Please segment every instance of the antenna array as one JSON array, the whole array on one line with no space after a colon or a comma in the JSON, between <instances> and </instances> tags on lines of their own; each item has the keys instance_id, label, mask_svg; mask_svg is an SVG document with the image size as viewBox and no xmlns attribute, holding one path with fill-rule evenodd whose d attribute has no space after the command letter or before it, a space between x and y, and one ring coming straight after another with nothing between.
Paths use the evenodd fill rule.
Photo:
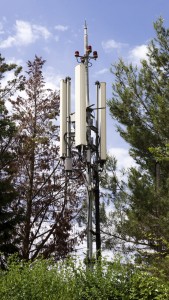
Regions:
<instances>
[{"instance_id":1,"label":"antenna array","mask_svg":"<svg viewBox=\"0 0 169 300\"><path fill-rule=\"evenodd\" d=\"M69 175L73 171L72 162L75 151L78 156L85 166L86 171L85 173L87 185L87 199L88 215L87 238L87 257L89 265L91 266L93 255L93 232L92 216L93 202L95 199L95 216L96 222L95 226L96 246L96 259L100 259L101 251L100 224L99 199L99 174L106 160L106 82L96 82L96 106L90 105L89 96L89 67L91 64L90 60L96 60L98 57L97 51L92 51L92 47L88 45L87 25L85 21L84 32L84 55L80 56L79 51L75 51L75 56L77 60L78 64L75 68L75 113L71 113L70 109L71 105L71 80L68 76L60 82L60 155L64 162L65 170ZM92 112L96 111L96 120L94 117Z\"/></svg>"}]
</instances>

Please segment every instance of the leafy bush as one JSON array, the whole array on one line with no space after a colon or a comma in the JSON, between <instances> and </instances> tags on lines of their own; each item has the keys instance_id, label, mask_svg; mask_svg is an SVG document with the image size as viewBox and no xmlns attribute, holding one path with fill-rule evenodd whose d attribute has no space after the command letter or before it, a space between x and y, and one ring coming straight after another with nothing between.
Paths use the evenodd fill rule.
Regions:
<instances>
[{"instance_id":1,"label":"leafy bush","mask_svg":"<svg viewBox=\"0 0 169 300\"><path fill-rule=\"evenodd\" d=\"M88 269L82 264L78 266L71 260L56 263L50 260L38 260L32 263L20 262L16 259L9 263L8 271L0 271L0 299L3 300L72 300L94 300L128 300L133 299L146 300L151 299L162 300L169 299L169 289L167 283L161 279L154 277L147 272L144 272L131 265L125 265L118 261L110 262L104 261L94 266L92 271Z\"/></svg>"},{"instance_id":2,"label":"leafy bush","mask_svg":"<svg viewBox=\"0 0 169 300\"><path fill-rule=\"evenodd\" d=\"M130 290L129 297L128 299L139 300L147 300L151 299L162 300L169 299L169 289L167 283L156 277L150 276L150 274L146 272L140 272L140 271L134 273L131 279L131 286Z\"/></svg>"}]
</instances>

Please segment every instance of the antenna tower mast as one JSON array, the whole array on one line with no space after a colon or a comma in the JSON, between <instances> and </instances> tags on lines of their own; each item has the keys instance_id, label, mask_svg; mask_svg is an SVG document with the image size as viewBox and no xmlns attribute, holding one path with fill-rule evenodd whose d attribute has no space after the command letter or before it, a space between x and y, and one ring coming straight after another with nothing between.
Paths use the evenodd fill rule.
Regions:
<instances>
[{"instance_id":1,"label":"antenna tower mast","mask_svg":"<svg viewBox=\"0 0 169 300\"><path fill-rule=\"evenodd\" d=\"M90 268L92 268L93 254L93 233L96 241L96 259L98 260L101 255L100 221L100 212L99 207L100 203L99 194L99 175L106 160L106 82L96 82L96 91L97 95L96 104L96 108L92 108L94 104L90 105L89 90L89 66L92 65L91 60L96 60L98 57L97 51L92 51L92 47L88 43L88 38L87 25L85 20L84 29L84 55L80 55L79 51L75 51L75 56L79 64L75 68L75 130L72 132L70 108L70 78L67 76L65 80L61 80L60 97L61 126L60 133L61 144L60 151L60 156L65 162L65 168L66 174L71 174L72 170L72 147L74 152L76 151L79 156L79 160L81 160L85 166L85 179L87 191L87 261ZM95 202L95 229L93 222L93 205ZM96 120L94 119L93 112L96 109Z\"/></svg>"}]
</instances>

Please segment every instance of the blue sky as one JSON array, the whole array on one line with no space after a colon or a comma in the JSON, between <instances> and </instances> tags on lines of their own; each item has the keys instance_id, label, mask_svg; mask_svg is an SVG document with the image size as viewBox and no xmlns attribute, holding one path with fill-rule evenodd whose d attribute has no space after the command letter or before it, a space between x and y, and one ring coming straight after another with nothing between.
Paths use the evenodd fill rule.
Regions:
<instances>
[{"instance_id":1,"label":"blue sky","mask_svg":"<svg viewBox=\"0 0 169 300\"><path fill-rule=\"evenodd\" d=\"M74 57L74 51L79 50L83 55L83 31L84 21L87 20L89 42L92 46L93 50L97 50L99 56L98 60L93 62L93 66L90 70L90 100L91 104L95 103L95 80L106 81L107 85L107 98L111 99L113 77L110 71L111 64L117 62L119 57L123 57L125 61L139 64L140 59L145 57L147 44L155 35L153 27L153 23L161 16L163 17L165 26L169 27L169 1L165 0L89 0L83 1L77 0L1 0L0 23L0 53L9 61L15 61L25 66L27 61L34 59L35 54L46 60L45 69L45 78L51 88L58 89L60 79L69 76L72 78L72 99L74 92L74 69L77 63ZM107 125L108 149L112 148L111 153L124 160L128 146L123 142L116 132L114 124L107 109ZM127 160L123 162L127 166L131 161Z\"/></svg>"}]
</instances>

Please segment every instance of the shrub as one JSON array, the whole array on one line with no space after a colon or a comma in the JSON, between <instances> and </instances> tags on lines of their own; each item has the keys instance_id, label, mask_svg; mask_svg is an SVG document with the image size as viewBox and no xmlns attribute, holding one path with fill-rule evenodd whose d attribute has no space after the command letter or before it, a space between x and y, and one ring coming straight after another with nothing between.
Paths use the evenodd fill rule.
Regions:
<instances>
[{"instance_id":1,"label":"shrub","mask_svg":"<svg viewBox=\"0 0 169 300\"><path fill-rule=\"evenodd\" d=\"M0 271L0 299L3 300L72 300L128 300L132 299L135 300L146 300L151 299L162 300L169 299L169 290L167 282L154 276L147 272L141 270L130 264L122 264L119 260L111 262L103 261L93 266L93 270L88 269L82 264L77 266L74 261L70 260L55 263L53 260L38 260L32 263L28 262L20 262L15 259L13 259L10 263L7 271Z\"/></svg>"}]
</instances>

